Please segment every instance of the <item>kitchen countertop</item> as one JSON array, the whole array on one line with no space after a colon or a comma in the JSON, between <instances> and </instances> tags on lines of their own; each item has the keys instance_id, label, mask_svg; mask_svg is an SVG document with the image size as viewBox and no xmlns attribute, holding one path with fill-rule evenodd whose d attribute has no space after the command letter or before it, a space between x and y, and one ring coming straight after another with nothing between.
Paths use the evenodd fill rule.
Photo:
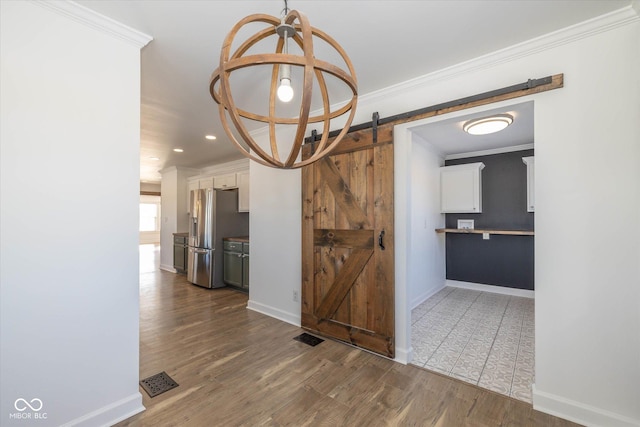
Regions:
<instances>
[{"instance_id":1,"label":"kitchen countertop","mask_svg":"<svg viewBox=\"0 0 640 427\"><path fill-rule=\"evenodd\" d=\"M237 237L224 237L223 240L226 241L232 241L236 242L249 243L249 236L241 236Z\"/></svg>"}]
</instances>

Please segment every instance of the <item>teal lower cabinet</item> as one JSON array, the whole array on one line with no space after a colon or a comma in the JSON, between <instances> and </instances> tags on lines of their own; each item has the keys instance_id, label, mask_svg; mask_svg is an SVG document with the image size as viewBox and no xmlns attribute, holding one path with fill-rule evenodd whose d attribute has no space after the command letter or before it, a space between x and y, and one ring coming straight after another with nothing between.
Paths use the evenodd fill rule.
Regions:
<instances>
[{"instance_id":1,"label":"teal lower cabinet","mask_svg":"<svg viewBox=\"0 0 640 427\"><path fill-rule=\"evenodd\" d=\"M223 257L224 261L223 270L223 279L225 284L243 291L248 292L249 288L249 243L230 240L224 240L224 246Z\"/></svg>"}]
</instances>

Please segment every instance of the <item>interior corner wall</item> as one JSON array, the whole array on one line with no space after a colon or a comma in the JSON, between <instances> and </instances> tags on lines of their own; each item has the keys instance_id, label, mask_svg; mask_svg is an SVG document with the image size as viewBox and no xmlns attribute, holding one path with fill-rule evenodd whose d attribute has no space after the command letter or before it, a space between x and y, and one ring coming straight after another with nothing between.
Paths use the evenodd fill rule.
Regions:
<instances>
[{"instance_id":1,"label":"interior corner wall","mask_svg":"<svg viewBox=\"0 0 640 427\"><path fill-rule=\"evenodd\" d=\"M424 80L361 97L354 123L369 122L372 112L379 111L383 117L558 73L564 73L564 88L527 97L535 102L536 186L536 382L534 392L534 408L590 425L635 425L639 424L640 344L640 227L629 227L629 222L640 217L640 87L640 23L636 17L610 27L605 19L602 28L577 37L569 36L559 42L551 40L541 49L541 40L516 47L507 61L504 52L428 76ZM275 312L295 318L300 306L291 303L291 290L300 288L300 247L301 209L299 178L286 171L273 171L251 164L251 225L252 243L251 298L256 306L264 302ZM409 299L406 306L396 309L396 322L407 322ZM403 218L396 214L396 228L411 215L405 210ZM396 257L396 271L406 266L407 260ZM396 348L408 345L404 337L396 337ZM397 167L395 180L405 179ZM405 243L396 241L396 248Z\"/></svg>"},{"instance_id":2,"label":"interior corner wall","mask_svg":"<svg viewBox=\"0 0 640 427\"><path fill-rule=\"evenodd\" d=\"M10 426L110 425L144 409L138 386L139 375L138 206L139 200L140 48L33 2L0 2L0 7L0 122L0 175L1 242L0 259L1 396L0 425ZM26 400L35 410L23 407Z\"/></svg>"},{"instance_id":3,"label":"interior corner wall","mask_svg":"<svg viewBox=\"0 0 640 427\"><path fill-rule=\"evenodd\" d=\"M173 233L179 232L178 227L178 217L177 213L179 200L178 199L178 168L172 167L161 171L161 210L160 243L161 247L160 256L160 268L164 270L175 272L173 265Z\"/></svg>"},{"instance_id":4,"label":"interior corner wall","mask_svg":"<svg viewBox=\"0 0 640 427\"><path fill-rule=\"evenodd\" d=\"M200 172L196 169L176 167L172 166L161 171L161 214L160 237L160 268L167 271L176 272L173 266L173 233L184 232L188 232L188 178Z\"/></svg>"},{"instance_id":5,"label":"interior corner wall","mask_svg":"<svg viewBox=\"0 0 640 427\"><path fill-rule=\"evenodd\" d=\"M445 286L445 248L443 235L436 233L435 229L444 227L445 216L440 213L440 168L444 162L444 158L434 152L429 143L412 133L411 164L411 225L409 261L410 269L408 280L410 309L414 308Z\"/></svg>"}]
</instances>

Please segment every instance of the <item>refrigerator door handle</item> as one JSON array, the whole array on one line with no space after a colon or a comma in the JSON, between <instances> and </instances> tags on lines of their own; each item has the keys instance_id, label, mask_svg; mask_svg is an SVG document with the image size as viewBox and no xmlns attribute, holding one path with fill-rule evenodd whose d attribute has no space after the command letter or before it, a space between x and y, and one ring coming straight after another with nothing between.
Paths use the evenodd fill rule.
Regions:
<instances>
[{"instance_id":1,"label":"refrigerator door handle","mask_svg":"<svg viewBox=\"0 0 640 427\"><path fill-rule=\"evenodd\" d=\"M209 252L209 250L205 249L196 248L192 248L194 252L195 253L204 254Z\"/></svg>"}]
</instances>

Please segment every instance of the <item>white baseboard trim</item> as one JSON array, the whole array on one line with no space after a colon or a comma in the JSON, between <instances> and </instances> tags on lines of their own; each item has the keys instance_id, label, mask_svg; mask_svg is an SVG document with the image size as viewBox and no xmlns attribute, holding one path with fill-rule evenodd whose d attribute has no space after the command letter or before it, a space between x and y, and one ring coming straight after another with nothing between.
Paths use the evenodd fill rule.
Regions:
<instances>
[{"instance_id":1,"label":"white baseboard trim","mask_svg":"<svg viewBox=\"0 0 640 427\"><path fill-rule=\"evenodd\" d=\"M415 309L417 307L425 301L434 295L441 290L446 286L446 283L442 283L440 286L430 290L422 294L414 299L411 304L411 310Z\"/></svg>"},{"instance_id":2,"label":"white baseboard trim","mask_svg":"<svg viewBox=\"0 0 640 427\"><path fill-rule=\"evenodd\" d=\"M105 406L83 416L66 423L61 427L76 427L111 426L145 410L145 408L142 404L142 396L139 391L132 395L121 400Z\"/></svg>"},{"instance_id":3,"label":"white baseboard trim","mask_svg":"<svg viewBox=\"0 0 640 427\"><path fill-rule=\"evenodd\" d=\"M467 282L446 279L446 286L461 288L493 293L530 298L535 298L535 291L512 288L490 285Z\"/></svg>"},{"instance_id":4,"label":"white baseboard trim","mask_svg":"<svg viewBox=\"0 0 640 427\"><path fill-rule=\"evenodd\" d=\"M249 300L247 306L248 309L261 313L285 322L293 325L299 327L301 326L301 317L285 311L263 304L256 302L252 300Z\"/></svg>"},{"instance_id":5,"label":"white baseboard trim","mask_svg":"<svg viewBox=\"0 0 640 427\"><path fill-rule=\"evenodd\" d=\"M411 345L409 348L400 348L396 347L395 350L395 357L393 360L404 365L407 365L412 360L413 356L413 349Z\"/></svg>"},{"instance_id":6,"label":"white baseboard trim","mask_svg":"<svg viewBox=\"0 0 640 427\"><path fill-rule=\"evenodd\" d=\"M177 273L177 270L171 265L160 264L159 268L162 270L174 273Z\"/></svg>"},{"instance_id":7,"label":"white baseboard trim","mask_svg":"<svg viewBox=\"0 0 640 427\"><path fill-rule=\"evenodd\" d=\"M541 391L537 389L535 384L532 385L533 405L533 409L556 416L587 426L630 427L635 427L640 426L640 419L634 419L624 416L602 409L571 400L566 398Z\"/></svg>"}]
</instances>

